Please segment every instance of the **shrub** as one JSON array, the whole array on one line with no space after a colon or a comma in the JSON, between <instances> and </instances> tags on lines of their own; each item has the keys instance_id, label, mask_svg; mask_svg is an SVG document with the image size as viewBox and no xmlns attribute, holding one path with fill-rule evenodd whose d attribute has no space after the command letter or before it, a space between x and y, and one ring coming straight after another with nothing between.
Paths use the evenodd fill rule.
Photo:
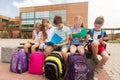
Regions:
<instances>
[{"instance_id":1,"label":"shrub","mask_svg":"<svg viewBox=\"0 0 120 80\"><path fill-rule=\"evenodd\" d=\"M8 32L7 31L3 31L2 34L2 38L9 38Z\"/></svg>"}]
</instances>

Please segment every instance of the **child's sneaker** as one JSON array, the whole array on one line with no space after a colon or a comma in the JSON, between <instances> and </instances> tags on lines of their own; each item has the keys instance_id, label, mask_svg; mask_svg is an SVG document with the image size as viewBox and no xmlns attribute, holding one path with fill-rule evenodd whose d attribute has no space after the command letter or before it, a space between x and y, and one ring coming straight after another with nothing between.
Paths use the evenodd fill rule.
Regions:
<instances>
[{"instance_id":1,"label":"child's sneaker","mask_svg":"<svg viewBox=\"0 0 120 80\"><path fill-rule=\"evenodd\" d=\"M98 77L99 71L94 71L93 80L98 80Z\"/></svg>"}]
</instances>

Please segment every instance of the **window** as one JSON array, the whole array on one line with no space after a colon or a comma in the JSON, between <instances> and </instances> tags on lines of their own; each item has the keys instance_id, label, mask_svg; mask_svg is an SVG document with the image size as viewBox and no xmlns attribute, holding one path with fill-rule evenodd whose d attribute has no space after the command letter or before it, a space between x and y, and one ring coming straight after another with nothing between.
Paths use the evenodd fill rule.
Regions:
<instances>
[{"instance_id":1,"label":"window","mask_svg":"<svg viewBox=\"0 0 120 80\"><path fill-rule=\"evenodd\" d=\"M45 18L49 18L49 11L42 11L40 12L35 12L35 23L38 22L42 22L42 19Z\"/></svg>"},{"instance_id":2,"label":"window","mask_svg":"<svg viewBox=\"0 0 120 80\"><path fill-rule=\"evenodd\" d=\"M57 16L61 16L63 20L64 24L66 24L66 10L52 10L54 11L50 11L50 20L53 22L54 17Z\"/></svg>"},{"instance_id":3,"label":"window","mask_svg":"<svg viewBox=\"0 0 120 80\"><path fill-rule=\"evenodd\" d=\"M22 15L22 19L24 19L33 18L34 20L34 12L29 12L25 13L22 13L21 17Z\"/></svg>"},{"instance_id":4,"label":"window","mask_svg":"<svg viewBox=\"0 0 120 80\"><path fill-rule=\"evenodd\" d=\"M22 25L34 25L36 22L42 22L43 17L44 18L46 18L50 19L50 20L53 24L53 20L56 15L58 15L62 17L64 24L66 24L66 10L53 10L49 11L43 11L33 12L29 12L23 13L21 14L21 18L22 20L21 21ZM31 26L27 26L25 27L30 27ZM26 28L28 29L30 28ZM23 27L24 27L25 26L23 26Z\"/></svg>"}]
</instances>

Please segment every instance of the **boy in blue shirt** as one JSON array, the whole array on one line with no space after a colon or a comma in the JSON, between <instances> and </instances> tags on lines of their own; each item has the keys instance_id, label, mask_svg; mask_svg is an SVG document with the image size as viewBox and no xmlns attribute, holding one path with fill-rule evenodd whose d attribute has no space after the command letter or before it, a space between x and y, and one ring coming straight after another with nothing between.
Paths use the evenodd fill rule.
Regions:
<instances>
[{"instance_id":1,"label":"boy in blue shirt","mask_svg":"<svg viewBox=\"0 0 120 80\"><path fill-rule=\"evenodd\" d=\"M61 37L62 39L59 44L54 44L55 46L54 50L57 51L59 51L60 50L64 60L64 62L67 68L68 54L69 53L67 53L69 45L67 44L69 44L70 34L70 28L65 26L63 23L62 17L60 16L55 16L54 18L54 22L53 22L56 26L55 31L54 29L54 33ZM51 46L47 46L45 50L48 52L49 52L51 51L47 50L48 47L52 47Z\"/></svg>"}]
</instances>

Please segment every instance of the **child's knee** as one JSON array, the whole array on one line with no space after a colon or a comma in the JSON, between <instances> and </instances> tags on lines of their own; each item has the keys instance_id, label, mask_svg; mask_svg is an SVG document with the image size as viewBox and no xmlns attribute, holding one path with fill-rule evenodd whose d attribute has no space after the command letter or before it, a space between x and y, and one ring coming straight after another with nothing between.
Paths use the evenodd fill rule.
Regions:
<instances>
[{"instance_id":1,"label":"child's knee","mask_svg":"<svg viewBox=\"0 0 120 80\"><path fill-rule=\"evenodd\" d=\"M45 49L45 54L47 55L51 53L54 49L52 46L46 46Z\"/></svg>"},{"instance_id":2,"label":"child's knee","mask_svg":"<svg viewBox=\"0 0 120 80\"><path fill-rule=\"evenodd\" d=\"M31 46L27 44L25 44L24 47L24 49L29 48Z\"/></svg>"},{"instance_id":3,"label":"child's knee","mask_svg":"<svg viewBox=\"0 0 120 80\"><path fill-rule=\"evenodd\" d=\"M98 47L99 43L96 41L94 41L94 43L93 41L91 45L94 47Z\"/></svg>"},{"instance_id":4,"label":"child's knee","mask_svg":"<svg viewBox=\"0 0 120 80\"><path fill-rule=\"evenodd\" d=\"M107 52L104 52L102 53L106 55L103 55L104 62L105 60L106 62L109 58L109 56Z\"/></svg>"},{"instance_id":5,"label":"child's knee","mask_svg":"<svg viewBox=\"0 0 120 80\"><path fill-rule=\"evenodd\" d=\"M80 56L81 55L84 55L84 51L80 50L82 51L79 51Z\"/></svg>"},{"instance_id":6,"label":"child's knee","mask_svg":"<svg viewBox=\"0 0 120 80\"><path fill-rule=\"evenodd\" d=\"M67 48L66 50L65 48L61 50L62 55L63 54L67 54Z\"/></svg>"},{"instance_id":7,"label":"child's knee","mask_svg":"<svg viewBox=\"0 0 120 80\"><path fill-rule=\"evenodd\" d=\"M71 44L70 49L76 49L76 46L72 45Z\"/></svg>"},{"instance_id":8,"label":"child's knee","mask_svg":"<svg viewBox=\"0 0 120 80\"><path fill-rule=\"evenodd\" d=\"M76 52L77 48L76 46L72 45L70 47L70 53L73 54Z\"/></svg>"},{"instance_id":9,"label":"child's knee","mask_svg":"<svg viewBox=\"0 0 120 80\"><path fill-rule=\"evenodd\" d=\"M35 45L34 45L30 48L35 49L39 46Z\"/></svg>"},{"instance_id":10,"label":"child's knee","mask_svg":"<svg viewBox=\"0 0 120 80\"><path fill-rule=\"evenodd\" d=\"M67 57L68 56L67 49L66 50L65 48L61 50L61 53L63 57Z\"/></svg>"},{"instance_id":11,"label":"child's knee","mask_svg":"<svg viewBox=\"0 0 120 80\"><path fill-rule=\"evenodd\" d=\"M84 47L82 46L78 46L78 50L81 55L84 55Z\"/></svg>"},{"instance_id":12,"label":"child's knee","mask_svg":"<svg viewBox=\"0 0 120 80\"><path fill-rule=\"evenodd\" d=\"M109 54L108 56L104 56L104 60L106 60L106 62L109 58Z\"/></svg>"}]
</instances>

